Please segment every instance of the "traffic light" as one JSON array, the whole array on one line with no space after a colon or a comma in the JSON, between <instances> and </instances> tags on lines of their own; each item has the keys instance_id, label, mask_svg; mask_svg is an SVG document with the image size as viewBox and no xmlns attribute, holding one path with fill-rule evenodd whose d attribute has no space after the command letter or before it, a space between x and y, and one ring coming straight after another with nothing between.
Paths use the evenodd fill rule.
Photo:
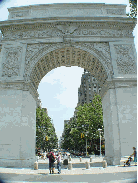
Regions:
<instances>
[{"instance_id":1,"label":"traffic light","mask_svg":"<svg viewBox=\"0 0 138 183\"><path fill-rule=\"evenodd\" d=\"M81 134L81 138L84 138L84 134L82 132Z\"/></svg>"},{"instance_id":2,"label":"traffic light","mask_svg":"<svg viewBox=\"0 0 138 183\"><path fill-rule=\"evenodd\" d=\"M46 141L48 141L48 136L46 136Z\"/></svg>"}]
</instances>

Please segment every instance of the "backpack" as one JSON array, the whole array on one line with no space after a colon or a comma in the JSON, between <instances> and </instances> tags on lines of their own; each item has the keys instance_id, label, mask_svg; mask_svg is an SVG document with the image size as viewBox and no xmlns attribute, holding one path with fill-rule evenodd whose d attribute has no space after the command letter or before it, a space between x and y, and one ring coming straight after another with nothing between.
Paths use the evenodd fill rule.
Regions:
<instances>
[{"instance_id":1,"label":"backpack","mask_svg":"<svg viewBox=\"0 0 138 183\"><path fill-rule=\"evenodd\" d=\"M55 161L55 159L52 153L51 154L51 163L54 163Z\"/></svg>"}]
</instances>

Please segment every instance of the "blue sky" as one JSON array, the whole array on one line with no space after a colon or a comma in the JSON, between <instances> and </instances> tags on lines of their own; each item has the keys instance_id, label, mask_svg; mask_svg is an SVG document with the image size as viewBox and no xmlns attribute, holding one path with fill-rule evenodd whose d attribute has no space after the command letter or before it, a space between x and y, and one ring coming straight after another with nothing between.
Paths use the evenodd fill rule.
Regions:
<instances>
[{"instance_id":1,"label":"blue sky","mask_svg":"<svg viewBox=\"0 0 138 183\"><path fill-rule=\"evenodd\" d=\"M42 102L42 107L46 107L48 110L48 114L53 120L53 121L58 137L62 134L64 125L64 120L70 119L73 116L74 110L77 104L78 100L78 89L80 85L81 81L81 77L83 72L83 68L75 67L61 67L54 69L47 74L41 81L39 85L38 90L39 95ZM49 4L49 1L45 0L8 0L6 1L0 5L0 21L6 20L8 17L8 12L7 8L21 6L25 6L35 4ZM86 2L83 0L75 1L77 0L68 0L64 1L60 0L51 0L50 3L96 3L117 4L124 4L128 5L127 8L127 13L129 10L129 0L102 0L98 1L88 0ZM134 31L134 36L136 36L137 32L137 26ZM135 39L135 44L137 49L137 36Z\"/></svg>"}]
</instances>

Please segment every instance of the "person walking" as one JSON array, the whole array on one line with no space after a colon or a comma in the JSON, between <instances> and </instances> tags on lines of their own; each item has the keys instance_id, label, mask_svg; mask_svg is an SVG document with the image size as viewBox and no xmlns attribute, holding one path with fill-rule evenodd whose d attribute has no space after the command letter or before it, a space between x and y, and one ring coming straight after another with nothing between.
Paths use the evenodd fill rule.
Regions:
<instances>
[{"instance_id":1,"label":"person walking","mask_svg":"<svg viewBox=\"0 0 138 183\"><path fill-rule=\"evenodd\" d=\"M58 152L57 160L57 164L58 174L62 173L61 172L61 152Z\"/></svg>"},{"instance_id":2,"label":"person walking","mask_svg":"<svg viewBox=\"0 0 138 183\"><path fill-rule=\"evenodd\" d=\"M134 155L134 159L135 165L136 167L137 157L137 152L135 147L133 147L133 151L134 149L132 156Z\"/></svg>"},{"instance_id":3,"label":"person walking","mask_svg":"<svg viewBox=\"0 0 138 183\"><path fill-rule=\"evenodd\" d=\"M63 163L65 170L67 168L68 162L68 157L67 153L65 153Z\"/></svg>"},{"instance_id":4,"label":"person walking","mask_svg":"<svg viewBox=\"0 0 138 183\"><path fill-rule=\"evenodd\" d=\"M51 175L51 171L52 169L52 174L54 174L55 166L54 161L55 163L55 157L53 152L51 150L47 155L47 156L49 159L49 167L50 173Z\"/></svg>"}]
</instances>

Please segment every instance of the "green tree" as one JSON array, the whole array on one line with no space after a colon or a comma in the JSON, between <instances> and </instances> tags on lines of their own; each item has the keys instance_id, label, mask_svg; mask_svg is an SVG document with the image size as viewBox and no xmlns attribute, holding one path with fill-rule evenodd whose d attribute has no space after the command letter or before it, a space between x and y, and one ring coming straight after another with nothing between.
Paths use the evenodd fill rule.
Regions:
<instances>
[{"instance_id":1,"label":"green tree","mask_svg":"<svg viewBox=\"0 0 138 183\"><path fill-rule=\"evenodd\" d=\"M135 18L137 17L137 0L129 0L130 8L130 13L126 14L130 17Z\"/></svg>"},{"instance_id":2,"label":"green tree","mask_svg":"<svg viewBox=\"0 0 138 183\"><path fill-rule=\"evenodd\" d=\"M75 120L70 121L70 123L65 126L64 133L64 139L63 148L68 149L66 148L74 149L80 151L85 151L85 147L86 139L87 138L88 142L90 149L89 147L89 151L92 151L93 147L93 144L99 142L99 133L98 129L101 128L102 130L102 136L103 134L103 120L102 103L101 98L99 95L95 95L93 98L93 99L92 103L86 103L77 107L77 117L73 119ZM86 138L86 131L87 132L87 136Z\"/></svg>"},{"instance_id":3,"label":"green tree","mask_svg":"<svg viewBox=\"0 0 138 183\"><path fill-rule=\"evenodd\" d=\"M43 150L57 148L58 144L58 140L57 135L56 135L54 126L51 121L51 118L45 113L44 109L43 109L39 107L36 110L36 147L38 148L42 148ZM46 141L46 140L46 135L48 139L48 141Z\"/></svg>"}]
</instances>

